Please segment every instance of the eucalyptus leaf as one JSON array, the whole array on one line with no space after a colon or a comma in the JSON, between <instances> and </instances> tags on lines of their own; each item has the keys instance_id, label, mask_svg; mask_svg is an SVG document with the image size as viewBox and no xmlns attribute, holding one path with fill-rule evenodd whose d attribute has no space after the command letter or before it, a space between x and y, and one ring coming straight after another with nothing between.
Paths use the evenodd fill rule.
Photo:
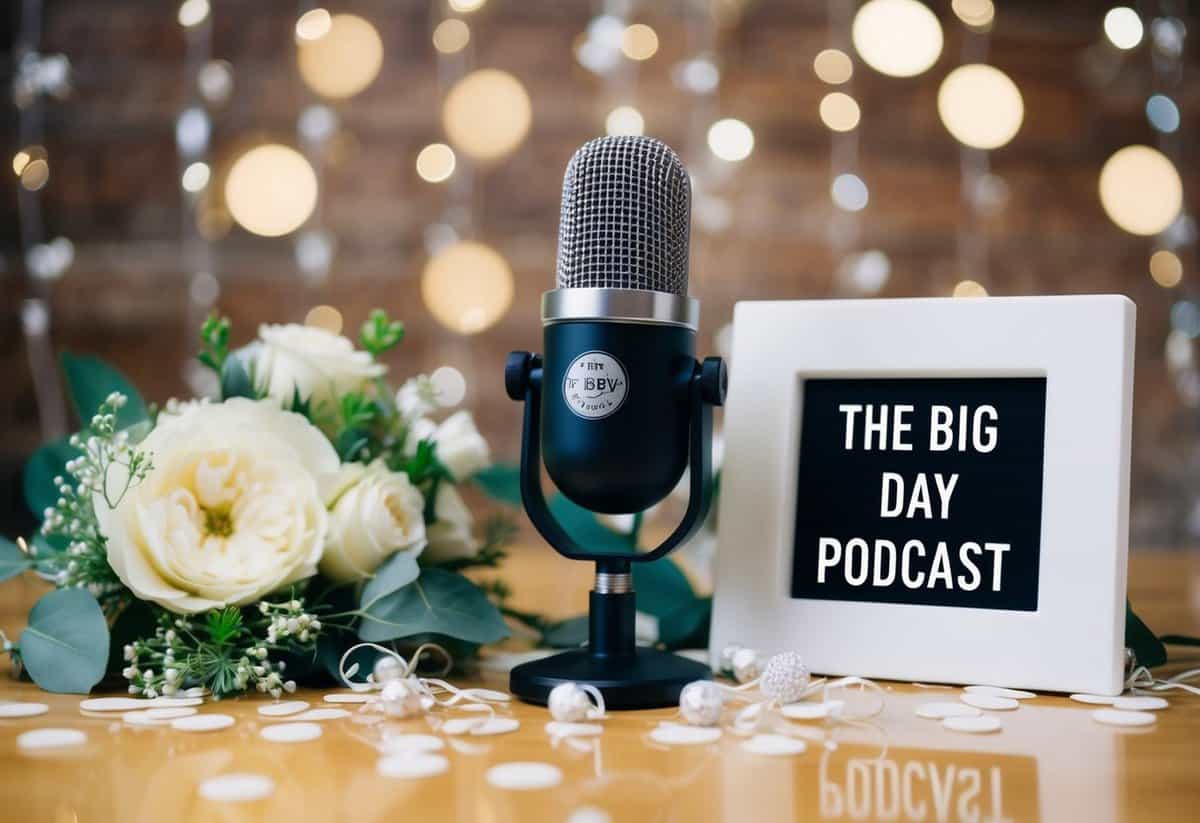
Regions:
<instances>
[{"instance_id":1,"label":"eucalyptus leaf","mask_svg":"<svg viewBox=\"0 0 1200 823\"><path fill-rule=\"evenodd\" d=\"M401 552L393 555L378 568L373 578L369 580L363 589L360 601L360 609L366 611L383 598L401 589L416 580L420 574L420 568L412 552Z\"/></svg>"},{"instance_id":2,"label":"eucalyptus leaf","mask_svg":"<svg viewBox=\"0 0 1200 823\"><path fill-rule=\"evenodd\" d=\"M85 694L103 678L108 660L110 640L107 623L96 600L86 589L71 588L55 590L43 596L30 611L27 626L20 638L19 653L26 669L36 684L49 692Z\"/></svg>"},{"instance_id":3,"label":"eucalyptus leaf","mask_svg":"<svg viewBox=\"0 0 1200 823\"><path fill-rule=\"evenodd\" d=\"M638 610L652 615L661 621L694 604L698 599L681 568L670 559L665 558L654 562L642 563L634 563L632 571Z\"/></svg>"},{"instance_id":4,"label":"eucalyptus leaf","mask_svg":"<svg viewBox=\"0 0 1200 823\"><path fill-rule=\"evenodd\" d=\"M522 499L520 487L520 467L513 464L502 464L498 463L477 472L471 478L488 496L500 502L516 506L522 506Z\"/></svg>"},{"instance_id":5,"label":"eucalyptus leaf","mask_svg":"<svg viewBox=\"0 0 1200 823\"><path fill-rule=\"evenodd\" d=\"M259 394L255 387L253 378L245 362L248 357L247 352L243 350L232 354L226 359L220 374L220 384L222 400L234 397L244 397L252 399L259 399Z\"/></svg>"},{"instance_id":6,"label":"eucalyptus leaf","mask_svg":"<svg viewBox=\"0 0 1200 823\"><path fill-rule=\"evenodd\" d=\"M709 626L711 619L711 598L697 598L668 616L659 618L659 642L668 649L703 648L708 647Z\"/></svg>"},{"instance_id":7,"label":"eucalyptus leaf","mask_svg":"<svg viewBox=\"0 0 1200 823\"><path fill-rule=\"evenodd\" d=\"M148 413L145 403L132 383L116 368L95 357L76 355L63 351L60 361L74 408L82 425L87 425L99 407L113 391L126 395L126 404L116 412L116 429L124 429L148 419Z\"/></svg>"},{"instance_id":8,"label":"eucalyptus leaf","mask_svg":"<svg viewBox=\"0 0 1200 823\"><path fill-rule=\"evenodd\" d=\"M55 476L66 476L65 464L81 453L69 444L66 437L46 444L33 453L24 467L22 480L25 502L31 512L39 522L44 519L45 509L54 506L59 496L58 492L53 482Z\"/></svg>"},{"instance_id":9,"label":"eucalyptus leaf","mask_svg":"<svg viewBox=\"0 0 1200 823\"><path fill-rule=\"evenodd\" d=\"M631 553L635 550L626 536L604 526L592 512L576 504L561 494L556 494L548 501L548 508L561 527L574 539L585 552L620 552Z\"/></svg>"},{"instance_id":10,"label":"eucalyptus leaf","mask_svg":"<svg viewBox=\"0 0 1200 823\"><path fill-rule=\"evenodd\" d=\"M425 633L439 634L465 641L484 644L498 641L509 635L509 630L497 608L475 584L457 573L435 568L424 568L418 579L371 604L362 613L359 635L363 640L379 642Z\"/></svg>"},{"instance_id":11,"label":"eucalyptus leaf","mask_svg":"<svg viewBox=\"0 0 1200 823\"><path fill-rule=\"evenodd\" d=\"M0 537L0 581L7 580L34 566L32 560L13 542L4 538Z\"/></svg>"},{"instance_id":12,"label":"eucalyptus leaf","mask_svg":"<svg viewBox=\"0 0 1200 823\"><path fill-rule=\"evenodd\" d=\"M549 627L543 634L542 643L552 648L577 648L587 643L589 636L589 619L587 615L583 615L558 622Z\"/></svg>"}]
</instances>

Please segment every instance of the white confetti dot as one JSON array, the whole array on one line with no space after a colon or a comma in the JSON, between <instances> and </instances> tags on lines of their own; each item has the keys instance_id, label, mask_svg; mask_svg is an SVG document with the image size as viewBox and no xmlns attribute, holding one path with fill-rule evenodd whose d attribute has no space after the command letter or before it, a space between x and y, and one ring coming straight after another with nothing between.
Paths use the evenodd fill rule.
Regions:
<instances>
[{"instance_id":1,"label":"white confetti dot","mask_svg":"<svg viewBox=\"0 0 1200 823\"><path fill-rule=\"evenodd\" d=\"M981 713L977 708L960 703L948 702L932 702L920 704L916 708L917 716L929 719L941 719L949 717L978 717Z\"/></svg>"},{"instance_id":2,"label":"white confetti dot","mask_svg":"<svg viewBox=\"0 0 1200 823\"><path fill-rule=\"evenodd\" d=\"M1151 696L1133 696L1129 697L1118 697L1112 703L1113 709L1137 711L1155 711L1167 708L1169 704L1165 698Z\"/></svg>"},{"instance_id":3,"label":"white confetti dot","mask_svg":"<svg viewBox=\"0 0 1200 823\"><path fill-rule=\"evenodd\" d=\"M1008 688L983 685L975 685L965 687L964 691L970 694L983 695L1020 700L1037 698L1036 694L1032 692Z\"/></svg>"},{"instance_id":4,"label":"white confetti dot","mask_svg":"<svg viewBox=\"0 0 1200 823\"><path fill-rule=\"evenodd\" d=\"M120 697L103 697L99 698L86 699L80 702L79 707L82 711L101 712L123 712L133 710L143 709L150 705L148 701L139 699Z\"/></svg>"},{"instance_id":5,"label":"white confetti dot","mask_svg":"<svg viewBox=\"0 0 1200 823\"><path fill-rule=\"evenodd\" d=\"M579 723L560 721L551 721L545 725L545 732L552 737L578 737L597 736L603 733L603 725L591 723Z\"/></svg>"},{"instance_id":6,"label":"white confetti dot","mask_svg":"<svg viewBox=\"0 0 1200 823\"><path fill-rule=\"evenodd\" d=\"M721 730L717 728L688 726L670 723L662 723L650 733L651 739L659 743L669 745L696 745L716 742L721 736Z\"/></svg>"},{"instance_id":7,"label":"white confetti dot","mask_svg":"<svg viewBox=\"0 0 1200 823\"><path fill-rule=\"evenodd\" d=\"M279 717L293 715L306 710L309 706L308 702L301 700L294 700L268 704L259 707L257 711L259 715L269 717Z\"/></svg>"},{"instance_id":8,"label":"white confetti dot","mask_svg":"<svg viewBox=\"0 0 1200 823\"><path fill-rule=\"evenodd\" d=\"M537 790L553 788L561 783L563 778L562 771L552 764L537 762L510 762L491 767L485 775L489 784L501 789L520 791L527 790Z\"/></svg>"},{"instance_id":9,"label":"white confetti dot","mask_svg":"<svg viewBox=\"0 0 1200 823\"><path fill-rule=\"evenodd\" d=\"M993 716L979 716L975 717L963 716L949 716L942 720L943 727L949 730L970 733L990 733L1000 730L1002 725L1000 720Z\"/></svg>"},{"instance_id":10,"label":"white confetti dot","mask_svg":"<svg viewBox=\"0 0 1200 823\"><path fill-rule=\"evenodd\" d=\"M207 779L200 783L199 790L201 796L211 801L228 803L251 802L266 798L275 792L275 782L265 775L248 773L231 773Z\"/></svg>"},{"instance_id":11,"label":"white confetti dot","mask_svg":"<svg viewBox=\"0 0 1200 823\"><path fill-rule=\"evenodd\" d=\"M783 706L781 711L784 716L793 720L801 720L824 719L841 713L844 707L844 701L840 700L830 700L832 701L796 703Z\"/></svg>"},{"instance_id":12,"label":"white confetti dot","mask_svg":"<svg viewBox=\"0 0 1200 823\"><path fill-rule=\"evenodd\" d=\"M444 748L445 744L438 736L423 734L404 734L386 737L380 745L380 750L386 754L419 753L425 753L438 751Z\"/></svg>"},{"instance_id":13,"label":"white confetti dot","mask_svg":"<svg viewBox=\"0 0 1200 823\"><path fill-rule=\"evenodd\" d=\"M62 748L83 745L87 740L86 734L82 731L75 729L53 728L42 728L20 734L17 738L18 747L25 750L41 750Z\"/></svg>"},{"instance_id":14,"label":"white confetti dot","mask_svg":"<svg viewBox=\"0 0 1200 823\"><path fill-rule=\"evenodd\" d=\"M1126 711L1114 709L1101 709L1092 712L1093 719L1100 723L1108 725L1132 727L1153 725L1156 721L1154 713L1135 711Z\"/></svg>"},{"instance_id":15,"label":"white confetti dot","mask_svg":"<svg viewBox=\"0 0 1200 823\"><path fill-rule=\"evenodd\" d=\"M743 743L742 748L747 751L755 754L773 756L789 756L803 754L807 747L804 741L778 734L758 734Z\"/></svg>"},{"instance_id":16,"label":"white confetti dot","mask_svg":"<svg viewBox=\"0 0 1200 823\"><path fill-rule=\"evenodd\" d=\"M963 693L959 699L966 705L985 710L1003 711L1014 710L1020 705L1016 699L977 694L971 694Z\"/></svg>"},{"instance_id":17,"label":"white confetti dot","mask_svg":"<svg viewBox=\"0 0 1200 823\"><path fill-rule=\"evenodd\" d=\"M1118 698L1111 696L1100 695L1081 693L1077 693L1069 696L1071 700L1082 703L1096 705L1110 705Z\"/></svg>"},{"instance_id":18,"label":"white confetti dot","mask_svg":"<svg viewBox=\"0 0 1200 823\"><path fill-rule=\"evenodd\" d=\"M445 721L441 727L443 733L453 736L468 734L479 736L488 736L509 733L517 730L520 724L516 719L510 718L495 717L483 720L476 718L453 718Z\"/></svg>"},{"instance_id":19,"label":"white confetti dot","mask_svg":"<svg viewBox=\"0 0 1200 823\"><path fill-rule=\"evenodd\" d=\"M7 703L0 703L0 718L18 718L38 716L47 713L49 709L48 705L43 703L29 702L11 702Z\"/></svg>"},{"instance_id":20,"label":"white confetti dot","mask_svg":"<svg viewBox=\"0 0 1200 823\"><path fill-rule=\"evenodd\" d=\"M156 720L169 720L178 718L191 716L197 714L197 709L190 707L157 707L145 710L146 715Z\"/></svg>"},{"instance_id":21,"label":"white confetti dot","mask_svg":"<svg viewBox=\"0 0 1200 823\"><path fill-rule=\"evenodd\" d=\"M125 712L122 716L122 720L127 724L134 726L149 726L166 725L167 721L158 719L150 715L148 710L140 710L136 711Z\"/></svg>"},{"instance_id":22,"label":"white confetti dot","mask_svg":"<svg viewBox=\"0 0 1200 823\"><path fill-rule=\"evenodd\" d=\"M192 716L180 718L171 721L171 727L177 731L196 732L216 731L233 726L235 721L232 716L223 714L198 714Z\"/></svg>"},{"instance_id":23,"label":"white confetti dot","mask_svg":"<svg viewBox=\"0 0 1200 823\"><path fill-rule=\"evenodd\" d=\"M316 708L292 716L288 719L299 721L321 721L341 719L351 716L351 712L344 709L332 708Z\"/></svg>"},{"instance_id":24,"label":"white confetti dot","mask_svg":"<svg viewBox=\"0 0 1200 823\"><path fill-rule=\"evenodd\" d=\"M449 767L449 761L443 756L434 754L409 752L400 754L395 754L381 758L377 764L377 771L381 776L396 779L417 779L433 777L445 773Z\"/></svg>"},{"instance_id":25,"label":"white confetti dot","mask_svg":"<svg viewBox=\"0 0 1200 823\"><path fill-rule=\"evenodd\" d=\"M271 742L290 743L308 742L320 738L324 732L321 726L315 723L307 722L288 722L267 726L260 730L260 736L264 739Z\"/></svg>"},{"instance_id":26,"label":"white confetti dot","mask_svg":"<svg viewBox=\"0 0 1200 823\"><path fill-rule=\"evenodd\" d=\"M157 697L143 703L152 707L159 708L176 708L200 706L205 702L202 698L193 696L194 697Z\"/></svg>"},{"instance_id":27,"label":"white confetti dot","mask_svg":"<svg viewBox=\"0 0 1200 823\"><path fill-rule=\"evenodd\" d=\"M324 702L338 704L360 704L368 702L372 699L371 695L364 693L338 693L326 694L323 698Z\"/></svg>"}]
</instances>

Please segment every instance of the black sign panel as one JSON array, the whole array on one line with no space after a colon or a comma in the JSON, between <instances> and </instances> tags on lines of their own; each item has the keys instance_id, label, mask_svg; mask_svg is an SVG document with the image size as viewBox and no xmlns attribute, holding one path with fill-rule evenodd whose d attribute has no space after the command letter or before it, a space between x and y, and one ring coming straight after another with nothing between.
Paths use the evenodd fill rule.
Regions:
<instances>
[{"instance_id":1,"label":"black sign panel","mask_svg":"<svg viewBox=\"0 0 1200 823\"><path fill-rule=\"evenodd\" d=\"M794 598L933 605L1028 611L1037 610L1045 424L1046 378L804 379L791 594Z\"/></svg>"}]
</instances>

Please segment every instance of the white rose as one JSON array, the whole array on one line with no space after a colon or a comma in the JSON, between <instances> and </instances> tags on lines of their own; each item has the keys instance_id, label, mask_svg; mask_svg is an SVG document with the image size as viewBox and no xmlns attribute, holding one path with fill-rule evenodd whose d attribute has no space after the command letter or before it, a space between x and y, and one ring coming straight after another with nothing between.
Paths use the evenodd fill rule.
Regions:
<instances>
[{"instance_id":1,"label":"white rose","mask_svg":"<svg viewBox=\"0 0 1200 823\"><path fill-rule=\"evenodd\" d=\"M121 580L138 596L178 613L193 613L227 605L248 604L283 586L315 574L329 524L321 486L331 481L339 469L338 455L323 434L300 415L282 410L272 402L233 398L223 403L193 405L173 414L165 412L139 448L151 454L153 467L147 477L128 491L113 510L98 496L94 504L101 531L107 540L107 560ZM120 489L126 482L122 466L112 465L107 488Z\"/></svg>"},{"instance_id":2,"label":"white rose","mask_svg":"<svg viewBox=\"0 0 1200 823\"><path fill-rule=\"evenodd\" d=\"M428 543L426 558L435 562L471 557L477 553L479 546L473 535L473 518L467 506L453 485L442 481L439 485L434 508L435 521L426 528Z\"/></svg>"},{"instance_id":3,"label":"white rose","mask_svg":"<svg viewBox=\"0 0 1200 823\"><path fill-rule=\"evenodd\" d=\"M453 414L440 424L431 436L436 445L436 456L451 473L457 481L462 481L489 465L491 461L489 448L487 443L478 430L469 411L462 410Z\"/></svg>"},{"instance_id":4,"label":"white rose","mask_svg":"<svg viewBox=\"0 0 1200 823\"><path fill-rule=\"evenodd\" d=\"M383 462L378 460L367 466L353 462L344 466L330 498L330 526L324 554L320 562L320 571L336 582L349 582L370 577L386 559L397 552L406 551L419 555L426 543L422 495L405 474L390 471Z\"/></svg>"},{"instance_id":5,"label":"white rose","mask_svg":"<svg viewBox=\"0 0 1200 823\"><path fill-rule=\"evenodd\" d=\"M315 404L336 402L337 397L348 392L361 390L367 381L385 373L386 367L375 362L369 353L356 350L349 339L319 328L295 324L260 326L258 342L246 348L246 354L257 388L284 404L289 404L297 391L302 399L312 399Z\"/></svg>"}]
</instances>

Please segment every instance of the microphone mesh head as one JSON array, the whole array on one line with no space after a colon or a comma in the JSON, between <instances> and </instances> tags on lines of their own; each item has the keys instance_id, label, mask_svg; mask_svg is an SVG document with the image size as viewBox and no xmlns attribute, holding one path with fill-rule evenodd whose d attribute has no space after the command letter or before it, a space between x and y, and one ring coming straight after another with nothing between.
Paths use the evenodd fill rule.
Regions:
<instances>
[{"instance_id":1,"label":"microphone mesh head","mask_svg":"<svg viewBox=\"0 0 1200 823\"><path fill-rule=\"evenodd\" d=\"M599 287L658 291L687 296L691 196L689 175L677 155L661 141L643 136L613 136L591 140L576 151L566 170L563 189L556 274L557 288Z\"/></svg>"}]
</instances>

